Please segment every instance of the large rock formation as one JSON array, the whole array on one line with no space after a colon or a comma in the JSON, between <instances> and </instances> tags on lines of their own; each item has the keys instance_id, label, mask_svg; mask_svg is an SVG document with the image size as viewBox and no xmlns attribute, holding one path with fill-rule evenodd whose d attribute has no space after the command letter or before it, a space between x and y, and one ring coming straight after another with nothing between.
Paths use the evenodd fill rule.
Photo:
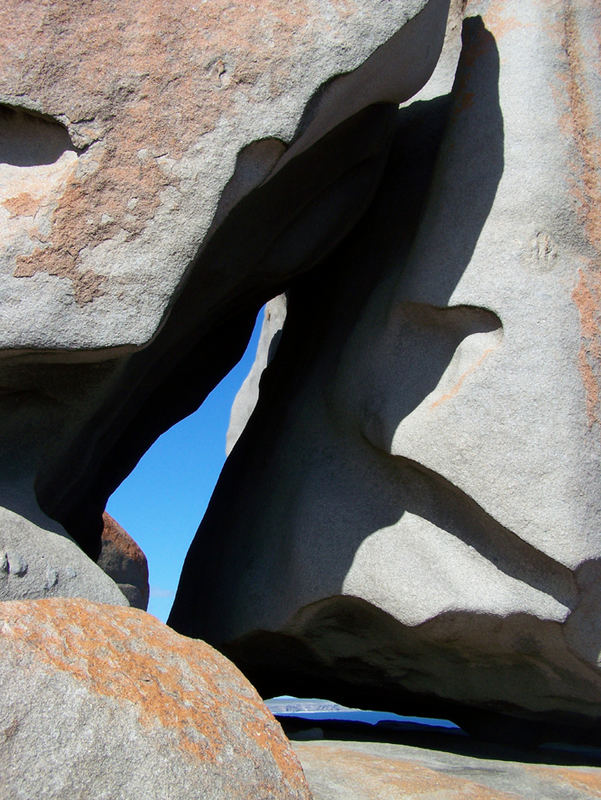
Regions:
<instances>
[{"instance_id":1,"label":"large rock formation","mask_svg":"<svg viewBox=\"0 0 601 800\"><path fill-rule=\"evenodd\" d=\"M434 68L443 42L448 0L357 1L267 0L258 6L242 1L128 3L32 0L26 7L10 0L0 8L3 42L0 64L0 502L0 598L78 595L112 604L49 600L1 604L3 708L0 712L0 793L12 797L98 797L309 798L298 764L259 698L226 661L199 643L184 640L138 611L117 608L126 598L95 560L126 584L100 551L105 500L160 433L198 406L243 351L259 307L313 267L346 236L368 206L379 181L393 135L397 104L421 89Z\"/></svg>"},{"instance_id":2,"label":"large rock formation","mask_svg":"<svg viewBox=\"0 0 601 800\"><path fill-rule=\"evenodd\" d=\"M413 95L428 79L442 46L448 0L409 0L384 4L366 0L348 6L315 0L270 0L258 9L243 2L159 2L149 14L144 4L38 2L22 14L18 2L3 4L0 14L5 44L0 59L2 127L0 219L2 223L0 356L7 356L0 367L2 461L10 464L10 509L34 515L37 501L95 558L99 549L105 500L159 434L197 406L242 353L257 310L295 275L307 270L349 230L367 205L380 175L392 131L394 104Z\"/></svg>"},{"instance_id":3,"label":"large rock formation","mask_svg":"<svg viewBox=\"0 0 601 800\"><path fill-rule=\"evenodd\" d=\"M282 731L251 686L234 666L204 643L185 639L140 610L102 606L82 600L50 600L0 603L0 684L3 700L0 710L0 794L7 800L38 797L48 799L79 798L162 799L248 800L257 797L273 800L311 800L302 770Z\"/></svg>"},{"instance_id":4,"label":"large rock formation","mask_svg":"<svg viewBox=\"0 0 601 800\"><path fill-rule=\"evenodd\" d=\"M600 233L601 163L598 35L601 13L597 0L453 0L444 53L432 80L410 105L396 109L423 88L442 47L449 0L327 2L323 0L189 3L30 2L26 11L13 0L0 9L4 43L0 58L0 503L12 532L30 538L0 547L0 589L3 598L63 593L120 603L124 597L97 565L106 499L160 432L195 408L240 355L261 304L286 290L287 317L278 347L266 329L250 391L265 363L257 406L234 449L186 564L171 620L176 629L223 646L264 691L330 696L343 702L449 715L465 726L491 734L538 736L539 728L592 736L601 719L599 428L601 422ZM72 657L83 666L78 688L20 641L6 658L31 660L31 675L52 688L58 719L75 743L78 729L58 700L77 696L99 715L90 735L120 767L122 737L104 741L123 687L119 657L109 700L94 701L97 660L87 661L86 645L114 619L121 653L137 613L106 607L77 623L80 606L35 604L10 610L7 632L51 630L62 663L60 636L76 636ZM140 759L170 772L182 748L163 751L163 742L180 736L198 746L185 718L176 734L168 727L140 740ZM9 741L18 741L37 777L46 762L32 749L43 739L8 721ZM173 640L159 627L159 660L168 674ZM72 770L80 751L57 749L48 756ZM64 608L60 630L33 610ZM144 660L154 646L154 634L132 641ZM240 421L255 403L244 391L240 400ZM145 778L137 773L130 790L144 794ZM77 582L68 568L77 552Z\"/></svg>"},{"instance_id":5,"label":"large rock formation","mask_svg":"<svg viewBox=\"0 0 601 800\"><path fill-rule=\"evenodd\" d=\"M537 724L594 731L601 721L600 619L601 515L598 467L601 459L599 226L601 97L596 84L601 8L594 1L472 0L453 9L464 16L461 58L452 28L441 69L421 100L399 111L395 141L377 197L355 232L314 273L295 282L288 293L288 314L277 353L262 376L259 403L228 462L187 560L170 622L182 632L202 636L226 650L264 692L333 697L357 705L446 714L473 729L537 733Z\"/></svg>"}]
</instances>

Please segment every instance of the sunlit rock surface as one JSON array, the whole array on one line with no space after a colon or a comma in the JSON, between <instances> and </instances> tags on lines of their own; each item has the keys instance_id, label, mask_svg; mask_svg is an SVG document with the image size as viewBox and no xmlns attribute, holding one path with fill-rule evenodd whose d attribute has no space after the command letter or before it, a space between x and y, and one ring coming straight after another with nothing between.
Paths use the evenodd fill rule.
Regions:
<instances>
[{"instance_id":1,"label":"sunlit rock surface","mask_svg":"<svg viewBox=\"0 0 601 800\"><path fill-rule=\"evenodd\" d=\"M601 790L601 768L589 764L584 754L585 766L578 766L579 754L565 763L566 753L542 755L551 763L529 763L531 754L518 751L488 752L480 748L466 748L466 752L445 752L444 740L438 740L430 751L422 741L416 746L373 741L324 741L298 742L293 745L303 766L314 800L438 800L538 800L543 797L547 800L592 800L599 797Z\"/></svg>"},{"instance_id":2,"label":"sunlit rock surface","mask_svg":"<svg viewBox=\"0 0 601 800\"><path fill-rule=\"evenodd\" d=\"M181 637L143 611L93 604L88 601L55 599L41 601L0 603L0 684L3 700L0 710L0 793L3 798L121 798L176 799L245 800L255 797L277 800L311 800L301 767L281 729L250 684L232 664L206 644Z\"/></svg>"},{"instance_id":3,"label":"sunlit rock surface","mask_svg":"<svg viewBox=\"0 0 601 800\"><path fill-rule=\"evenodd\" d=\"M277 349L286 314L286 298L284 294L270 300L265 306L261 330L255 359L251 369L235 397L230 414L230 420L226 436L226 455L230 453L249 419L256 405L259 394L259 381L264 370L273 358Z\"/></svg>"},{"instance_id":4,"label":"sunlit rock surface","mask_svg":"<svg viewBox=\"0 0 601 800\"><path fill-rule=\"evenodd\" d=\"M1 349L85 349L144 345L155 334L173 295L209 231L240 199L286 161L370 103L404 100L417 90L437 60L448 0L334 3L317 0L268 0L256 6L244 2L160 0L150 7L140 0L123 5L110 2L32 2L24 14L19 0L7 0L0 13L5 45L0 58L0 98L2 119L0 219L3 223L0 269L3 303L0 342ZM227 292L227 267L220 272L221 292ZM242 150L253 145L245 163L235 164ZM365 65L363 73L333 80ZM198 299L200 307L214 300L207 295ZM408 25L411 37L395 35Z\"/></svg>"},{"instance_id":5,"label":"sunlit rock surface","mask_svg":"<svg viewBox=\"0 0 601 800\"><path fill-rule=\"evenodd\" d=\"M290 287L286 323L274 358L263 374L257 407L230 457L187 560L171 618L176 630L204 637L226 650L266 695L325 696L355 705L443 713L487 735L511 735L551 723L594 735L601 718L599 579L601 574L599 286L601 167L601 99L598 86L601 9L593 0L476 2L454 5L441 67L418 101L399 111L395 141L377 197L354 232L317 271ZM463 49L458 61L460 11L463 16Z\"/></svg>"}]
</instances>

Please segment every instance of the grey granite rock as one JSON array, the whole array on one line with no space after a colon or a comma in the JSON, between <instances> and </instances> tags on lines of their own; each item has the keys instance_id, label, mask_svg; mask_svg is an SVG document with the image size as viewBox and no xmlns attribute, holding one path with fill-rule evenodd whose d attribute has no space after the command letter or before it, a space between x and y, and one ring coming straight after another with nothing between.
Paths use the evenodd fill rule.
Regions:
<instances>
[{"instance_id":1,"label":"grey granite rock","mask_svg":"<svg viewBox=\"0 0 601 800\"><path fill-rule=\"evenodd\" d=\"M162 2L156 14L147 14L142 0L122 6L106 0L93 6L65 0L49 8L44 2L33 3L23 15L18 0L3 3L0 20L5 40L0 87L4 135L0 155L0 220L2 224L0 350L94 349L142 346L155 334L182 279L212 228L254 187L326 133L372 103L398 101L413 94L436 63L448 0L407 0L392 3L358 0L352 6L317 1L289 3L282 0L252 6L220 0L210 3Z\"/></svg>"},{"instance_id":2,"label":"grey granite rock","mask_svg":"<svg viewBox=\"0 0 601 800\"><path fill-rule=\"evenodd\" d=\"M361 224L319 271L297 282L288 293L287 318L275 358L262 376L259 403L227 465L186 563L171 618L176 628L223 646L265 694L292 693L402 711L446 713L486 735L512 735L553 721L595 733L601 720L601 688L598 581L601 576L600 428L599 230L601 94L596 80L601 9L597 2L476 2L464 7L463 50L454 77L458 4L454 7L441 69L420 100L399 111L397 135L379 194Z\"/></svg>"},{"instance_id":3,"label":"grey granite rock","mask_svg":"<svg viewBox=\"0 0 601 800\"><path fill-rule=\"evenodd\" d=\"M286 316L286 295L280 295L268 302L264 309L263 321L257 348L256 356L250 371L236 395L232 406L229 425L226 436L226 454L229 455L250 417L258 400L260 377L266 367L274 357Z\"/></svg>"},{"instance_id":4,"label":"grey granite rock","mask_svg":"<svg viewBox=\"0 0 601 800\"><path fill-rule=\"evenodd\" d=\"M46 526L38 525L10 510L0 508L0 601L54 597L81 597L97 602L128 606L128 601L115 582L83 552L71 538L53 521L47 519Z\"/></svg>"},{"instance_id":5,"label":"grey granite rock","mask_svg":"<svg viewBox=\"0 0 601 800\"><path fill-rule=\"evenodd\" d=\"M256 7L222 0L192 7L181 0L160 4L160 13L147 14L144 4L34 3L25 15L12 0L0 9L5 42L1 63L0 98L4 137L0 146L0 292L0 446L7 431L22 424L21 442L0 449L1 464L16 464L21 485L35 486L35 501L96 559L100 547L101 515L108 497L159 434L194 409L241 355L258 309L297 275L308 270L343 238L366 208L380 178L392 133L395 104L418 92L433 71L442 43L448 0L406 0L390 3L362 0L350 6L318 0L290 4L280 0Z\"/></svg>"},{"instance_id":6,"label":"grey granite rock","mask_svg":"<svg viewBox=\"0 0 601 800\"><path fill-rule=\"evenodd\" d=\"M79 798L83 800L164 800L251 800L311 800L300 765L280 727L243 675L226 659L204 643L183 638L141 610L94 604L84 600L50 600L0 603L0 686L3 700L0 709L0 793L4 800Z\"/></svg>"}]
</instances>

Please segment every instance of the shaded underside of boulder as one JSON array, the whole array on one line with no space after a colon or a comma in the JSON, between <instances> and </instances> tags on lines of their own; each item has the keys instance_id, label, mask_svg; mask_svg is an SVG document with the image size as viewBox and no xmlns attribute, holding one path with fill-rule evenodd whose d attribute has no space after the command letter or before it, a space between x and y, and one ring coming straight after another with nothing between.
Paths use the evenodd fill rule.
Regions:
<instances>
[{"instance_id":1,"label":"shaded underside of boulder","mask_svg":"<svg viewBox=\"0 0 601 800\"><path fill-rule=\"evenodd\" d=\"M274 800L310 800L301 767L280 727L252 687L232 664L205 644L179 636L145 612L74 600L52 600L0 603L0 679L3 701L0 711L0 792L8 800L72 797L109 800L144 797L195 800L251 799L259 797Z\"/></svg>"}]
</instances>

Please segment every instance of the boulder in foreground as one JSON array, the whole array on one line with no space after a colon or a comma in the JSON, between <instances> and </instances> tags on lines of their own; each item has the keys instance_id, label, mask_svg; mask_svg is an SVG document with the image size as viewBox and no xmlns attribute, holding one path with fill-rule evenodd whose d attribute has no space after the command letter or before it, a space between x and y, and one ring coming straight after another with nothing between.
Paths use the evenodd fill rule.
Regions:
<instances>
[{"instance_id":1,"label":"boulder in foreground","mask_svg":"<svg viewBox=\"0 0 601 800\"><path fill-rule=\"evenodd\" d=\"M0 690L4 699L0 713L0 796L12 800L37 797L123 800L130 798L184 800L259 800L309 800L310 796L299 764L281 729L250 684L235 667L206 644L184 638L140 610L100 605L83 600L47 600L0 603Z\"/></svg>"}]
</instances>

